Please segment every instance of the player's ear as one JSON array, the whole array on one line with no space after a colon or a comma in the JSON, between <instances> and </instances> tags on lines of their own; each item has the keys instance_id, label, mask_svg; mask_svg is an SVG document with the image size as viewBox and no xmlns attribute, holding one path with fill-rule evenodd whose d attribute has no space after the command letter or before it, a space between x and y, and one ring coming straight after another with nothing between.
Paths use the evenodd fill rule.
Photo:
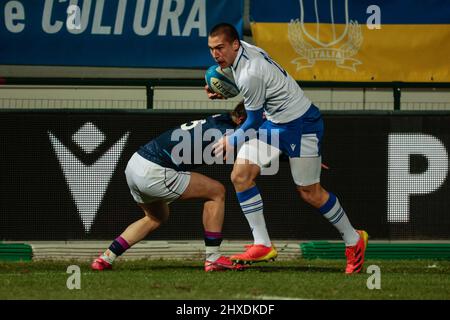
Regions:
<instances>
[{"instance_id":1,"label":"player's ear","mask_svg":"<svg viewBox=\"0 0 450 320\"><path fill-rule=\"evenodd\" d=\"M234 51L238 51L240 46L240 43L238 39L237 39L233 41L232 46Z\"/></svg>"}]
</instances>

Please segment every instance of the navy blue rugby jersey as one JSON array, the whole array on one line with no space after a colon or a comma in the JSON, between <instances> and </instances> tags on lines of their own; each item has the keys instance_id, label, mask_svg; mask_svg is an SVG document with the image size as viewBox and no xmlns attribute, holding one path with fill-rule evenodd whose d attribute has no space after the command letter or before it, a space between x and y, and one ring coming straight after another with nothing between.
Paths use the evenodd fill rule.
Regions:
<instances>
[{"instance_id":1,"label":"navy blue rugby jersey","mask_svg":"<svg viewBox=\"0 0 450 320\"><path fill-rule=\"evenodd\" d=\"M228 112L224 114L218 114L210 116L205 119L192 121L166 131L146 144L140 147L137 153L146 159L165 167L171 168L178 171L190 171L202 165L205 165L205 160L204 153L206 148L211 160L212 158L211 147L218 139L229 130L235 130L236 126Z\"/></svg>"}]
</instances>

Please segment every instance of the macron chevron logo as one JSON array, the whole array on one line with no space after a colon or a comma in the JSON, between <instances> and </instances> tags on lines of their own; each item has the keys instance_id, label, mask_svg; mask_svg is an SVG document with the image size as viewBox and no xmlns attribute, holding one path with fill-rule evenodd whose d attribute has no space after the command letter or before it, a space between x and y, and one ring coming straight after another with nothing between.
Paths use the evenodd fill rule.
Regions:
<instances>
[{"instance_id":1,"label":"macron chevron logo","mask_svg":"<svg viewBox=\"0 0 450 320\"><path fill-rule=\"evenodd\" d=\"M113 146L91 165L86 165L75 156L53 133L49 131L48 135L62 169L65 178L78 211L86 233L89 233L93 224L99 208L107 189L129 135L129 132L125 133ZM72 140L87 154L93 153L105 140L105 135L91 122L86 122L78 131L72 135Z\"/></svg>"}]
</instances>

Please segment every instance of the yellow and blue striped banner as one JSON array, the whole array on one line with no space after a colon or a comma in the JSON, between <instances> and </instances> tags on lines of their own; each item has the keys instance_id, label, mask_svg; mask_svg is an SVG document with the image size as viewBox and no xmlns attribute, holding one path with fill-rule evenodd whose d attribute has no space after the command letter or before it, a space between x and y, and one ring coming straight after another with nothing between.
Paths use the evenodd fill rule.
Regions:
<instances>
[{"instance_id":1,"label":"yellow and blue striped banner","mask_svg":"<svg viewBox=\"0 0 450 320\"><path fill-rule=\"evenodd\" d=\"M251 2L250 12L252 33L256 45L264 49L297 80L338 81L365 81L388 82L393 81L416 82L450 82L450 0L357 0L260 0ZM380 29L373 28L378 20Z\"/></svg>"}]
</instances>

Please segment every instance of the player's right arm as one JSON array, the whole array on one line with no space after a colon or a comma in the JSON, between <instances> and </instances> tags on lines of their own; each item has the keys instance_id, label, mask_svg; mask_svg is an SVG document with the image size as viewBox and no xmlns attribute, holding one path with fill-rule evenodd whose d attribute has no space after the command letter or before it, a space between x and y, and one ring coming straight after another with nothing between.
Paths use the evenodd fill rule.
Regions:
<instances>
[{"instance_id":1,"label":"player's right arm","mask_svg":"<svg viewBox=\"0 0 450 320\"><path fill-rule=\"evenodd\" d=\"M245 141L246 132L250 129L257 130L262 124L265 120L263 114L264 108L262 107L257 110L246 110L247 118L245 122L231 135L227 136L228 143L233 147L240 143Z\"/></svg>"}]
</instances>

